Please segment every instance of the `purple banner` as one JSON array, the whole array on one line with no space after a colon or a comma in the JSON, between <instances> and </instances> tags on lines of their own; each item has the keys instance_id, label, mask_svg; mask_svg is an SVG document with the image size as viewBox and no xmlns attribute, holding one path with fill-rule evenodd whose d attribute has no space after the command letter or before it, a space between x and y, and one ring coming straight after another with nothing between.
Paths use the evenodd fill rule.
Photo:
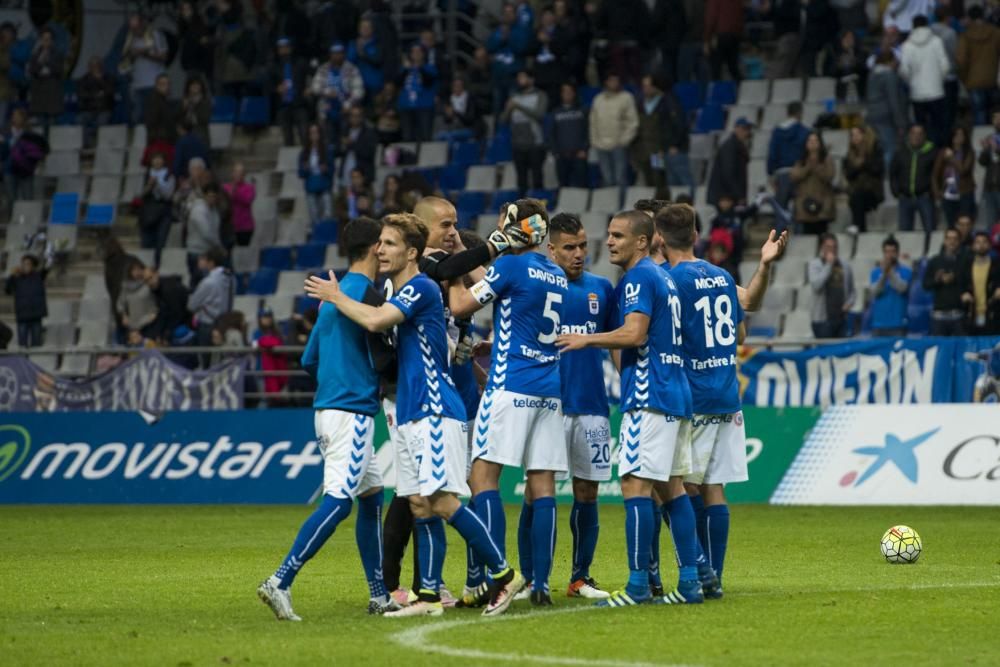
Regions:
<instances>
[{"instance_id":1,"label":"purple banner","mask_svg":"<svg viewBox=\"0 0 1000 667\"><path fill-rule=\"evenodd\" d=\"M233 359L205 371L191 371L174 363L158 351L146 350L111 370L88 380L76 381L56 377L22 356L0 356L0 412L127 411L141 411L156 415L166 411L217 410L235 410L243 407L246 360Z\"/></svg>"}]
</instances>

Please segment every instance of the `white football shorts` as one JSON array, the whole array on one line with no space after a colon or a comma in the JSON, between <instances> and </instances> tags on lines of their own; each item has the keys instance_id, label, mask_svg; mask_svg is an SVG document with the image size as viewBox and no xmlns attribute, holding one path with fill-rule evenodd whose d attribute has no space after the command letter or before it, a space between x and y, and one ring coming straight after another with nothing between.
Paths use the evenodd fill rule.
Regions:
<instances>
[{"instance_id":1,"label":"white football shorts","mask_svg":"<svg viewBox=\"0 0 1000 667\"><path fill-rule=\"evenodd\" d=\"M748 470L744 419L742 411L733 414L713 415L694 415L692 435L692 466L691 473L685 476L685 482L696 484L722 484L748 481Z\"/></svg>"},{"instance_id":2,"label":"white football shorts","mask_svg":"<svg viewBox=\"0 0 1000 667\"><path fill-rule=\"evenodd\" d=\"M484 394L480 401L475 423L474 442L474 457L507 466L521 466L526 471L541 471L567 472L568 466L560 399L536 397L500 389L493 389Z\"/></svg>"},{"instance_id":3,"label":"white football shorts","mask_svg":"<svg viewBox=\"0 0 1000 667\"><path fill-rule=\"evenodd\" d=\"M324 461L324 476L323 485L324 493L339 498L353 499L371 489L382 486L382 479L374 455L373 439L375 427L373 417L365 415L332 409L316 410L314 420L318 443Z\"/></svg>"},{"instance_id":4,"label":"white football shorts","mask_svg":"<svg viewBox=\"0 0 1000 667\"><path fill-rule=\"evenodd\" d=\"M629 410L623 415L619 440L619 478L630 474L640 478L655 481L668 481L672 475L685 475L690 473L690 448L686 430L687 420L650 409Z\"/></svg>"},{"instance_id":5,"label":"white football shorts","mask_svg":"<svg viewBox=\"0 0 1000 667\"><path fill-rule=\"evenodd\" d=\"M428 416L398 426L404 445L396 454L396 493L402 496L419 495L427 498L440 490L465 496L470 493L467 483L467 447L466 422L439 416Z\"/></svg>"},{"instance_id":6,"label":"white football shorts","mask_svg":"<svg viewBox=\"0 0 1000 667\"><path fill-rule=\"evenodd\" d=\"M611 477L612 468L611 461L610 422L608 417L599 415L568 415L563 417L563 424L568 453L569 473L557 475L560 480L571 477L595 482L608 481Z\"/></svg>"}]
</instances>

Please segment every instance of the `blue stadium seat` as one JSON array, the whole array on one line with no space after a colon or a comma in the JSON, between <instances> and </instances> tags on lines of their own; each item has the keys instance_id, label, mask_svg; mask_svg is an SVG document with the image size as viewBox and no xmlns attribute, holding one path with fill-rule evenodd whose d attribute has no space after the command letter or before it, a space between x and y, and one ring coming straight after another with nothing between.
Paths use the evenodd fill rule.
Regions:
<instances>
[{"instance_id":1,"label":"blue stadium seat","mask_svg":"<svg viewBox=\"0 0 1000 667\"><path fill-rule=\"evenodd\" d=\"M557 191L548 189L531 189L526 194L527 197L541 200L546 203L546 208L551 211L556 207L557 197Z\"/></svg>"},{"instance_id":2,"label":"blue stadium seat","mask_svg":"<svg viewBox=\"0 0 1000 667\"><path fill-rule=\"evenodd\" d=\"M418 173L433 187L437 186L440 179L442 169L437 167L423 167L415 170Z\"/></svg>"},{"instance_id":3,"label":"blue stadium seat","mask_svg":"<svg viewBox=\"0 0 1000 667\"><path fill-rule=\"evenodd\" d=\"M261 128L269 125L271 120L270 113L270 103L268 97L256 96L249 96L241 99L240 101L236 124L243 127Z\"/></svg>"},{"instance_id":4,"label":"blue stadium seat","mask_svg":"<svg viewBox=\"0 0 1000 667\"><path fill-rule=\"evenodd\" d=\"M673 89L674 93L688 117L694 112L701 108L703 102L701 85L697 82L682 82L674 84Z\"/></svg>"},{"instance_id":5,"label":"blue stadium seat","mask_svg":"<svg viewBox=\"0 0 1000 667\"><path fill-rule=\"evenodd\" d=\"M465 167L479 163L481 147L477 141L452 142L450 149L450 166L461 166Z\"/></svg>"},{"instance_id":6,"label":"blue stadium seat","mask_svg":"<svg viewBox=\"0 0 1000 667\"><path fill-rule=\"evenodd\" d=\"M709 104L724 105L732 105L736 103L737 95L737 91L736 82L729 80L713 81L709 86L706 102Z\"/></svg>"},{"instance_id":7,"label":"blue stadium seat","mask_svg":"<svg viewBox=\"0 0 1000 667\"><path fill-rule=\"evenodd\" d=\"M294 308L294 314L302 315L311 308L319 309L320 301L304 295L295 297Z\"/></svg>"},{"instance_id":8,"label":"blue stadium seat","mask_svg":"<svg viewBox=\"0 0 1000 667\"><path fill-rule=\"evenodd\" d=\"M296 253L295 269L301 270L316 269L324 266L327 244L315 242L297 246Z\"/></svg>"},{"instance_id":9,"label":"blue stadium seat","mask_svg":"<svg viewBox=\"0 0 1000 667\"><path fill-rule=\"evenodd\" d=\"M318 222L313 229L310 239L313 243L329 244L336 243L338 239L339 227L337 222L332 220Z\"/></svg>"},{"instance_id":10,"label":"blue stadium seat","mask_svg":"<svg viewBox=\"0 0 1000 667\"><path fill-rule=\"evenodd\" d=\"M475 229L479 213L477 213L471 209L467 209L457 208L457 221L456 228L461 229Z\"/></svg>"},{"instance_id":11,"label":"blue stadium seat","mask_svg":"<svg viewBox=\"0 0 1000 667\"><path fill-rule=\"evenodd\" d=\"M75 193L55 193L52 199L49 221L49 224L65 224L74 225L77 223L79 214L79 195Z\"/></svg>"},{"instance_id":12,"label":"blue stadium seat","mask_svg":"<svg viewBox=\"0 0 1000 667\"><path fill-rule=\"evenodd\" d=\"M272 246L261 249L260 266L275 270L275 271L288 270L292 268L292 247Z\"/></svg>"},{"instance_id":13,"label":"blue stadium seat","mask_svg":"<svg viewBox=\"0 0 1000 667\"><path fill-rule=\"evenodd\" d=\"M588 188L597 188L602 186L602 179L600 169L598 164L588 163Z\"/></svg>"},{"instance_id":14,"label":"blue stadium seat","mask_svg":"<svg viewBox=\"0 0 1000 667\"><path fill-rule=\"evenodd\" d=\"M595 97L601 92L601 88L597 86L582 86L578 89L579 101L583 107L590 107Z\"/></svg>"},{"instance_id":15,"label":"blue stadium seat","mask_svg":"<svg viewBox=\"0 0 1000 667\"><path fill-rule=\"evenodd\" d=\"M500 126L488 146L483 161L486 164L496 164L502 162L509 162L513 160L510 128L506 126Z\"/></svg>"},{"instance_id":16,"label":"blue stadium seat","mask_svg":"<svg viewBox=\"0 0 1000 667\"><path fill-rule=\"evenodd\" d=\"M456 201L456 208L472 212L477 215L483 212L486 207L486 202L485 193L481 192L475 192L463 191L458 194Z\"/></svg>"},{"instance_id":17,"label":"blue stadium seat","mask_svg":"<svg viewBox=\"0 0 1000 667\"><path fill-rule=\"evenodd\" d=\"M721 106L713 104L707 104L697 111L693 132L697 134L703 134L715 131L721 131L725 126L725 113Z\"/></svg>"},{"instance_id":18,"label":"blue stadium seat","mask_svg":"<svg viewBox=\"0 0 1000 667\"><path fill-rule=\"evenodd\" d=\"M113 224L115 216L115 205L111 204L89 204L87 208L83 223L85 226L100 227L109 227Z\"/></svg>"},{"instance_id":19,"label":"blue stadium seat","mask_svg":"<svg viewBox=\"0 0 1000 667\"><path fill-rule=\"evenodd\" d=\"M210 121L214 123L234 123L236 119L237 109L237 101L233 96L217 95L213 99Z\"/></svg>"},{"instance_id":20,"label":"blue stadium seat","mask_svg":"<svg viewBox=\"0 0 1000 667\"><path fill-rule=\"evenodd\" d=\"M277 287L279 270L271 268L261 268L249 276L246 293L256 295L269 295L274 293Z\"/></svg>"},{"instance_id":21,"label":"blue stadium seat","mask_svg":"<svg viewBox=\"0 0 1000 667\"><path fill-rule=\"evenodd\" d=\"M442 168L439 180L439 186L443 192L454 191L459 191L464 189L466 184L466 177L467 165L453 163Z\"/></svg>"}]
</instances>

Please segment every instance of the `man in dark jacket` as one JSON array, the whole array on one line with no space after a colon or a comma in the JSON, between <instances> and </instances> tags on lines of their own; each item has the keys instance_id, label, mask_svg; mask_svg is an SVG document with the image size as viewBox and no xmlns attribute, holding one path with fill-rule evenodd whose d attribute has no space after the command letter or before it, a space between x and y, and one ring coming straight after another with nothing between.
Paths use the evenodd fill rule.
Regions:
<instances>
[{"instance_id":1,"label":"man in dark jacket","mask_svg":"<svg viewBox=\"0 0 1000 667\"><path fill-rule=\"evenodd\" d=\"M47 315L47 306L45 286L44 282L47 274L47 269L40 267L38 258L32 255L24 255L7 280L5 288L6 293L14 297L18 344L22 347L42 347L42 321Z\"/></svg>"},{"instance_id":2,"label":"man in dark jacket","mask_svg":"<svg viewBox=\"0 0 1000 667\"><path fill-rule=\"evenodd\" d=\"M188 167L192 159L201 158L207 167L211 168L210 157L210 151L194 129L189 119L182 119L177 125L179 137L174 154L173 173L177 179L188 178Z\"/></svg>"},{"instance_id":3,"label":"man in dark jacket","mask_svg":"<svg viewBox=\"0 0 1000 667\"><path fill-rule=\"evenodd\" d=\"M341 176L346 183L353 168L359 169L364 176L366 183L373 183L375 176L375 155L378 144L378 135L374 128L366 121L363 111L360 107L352 107L348 114L348 122L341 140L340 149L340 156L344 158L341 162Z\"/></svg>"},{"instance_id":4,"label":"man in dark jacket","mask_svg":"<svg viewBox=\"0 0 1000 667\"><path fill-rule=\"evenodd\" d=\"M631 159L634 170L642 175L645 185L655 187L659 198L668 198L666 173L667 169L665 149L673 159L685 162L689 141L683 110L669 91L669 87L661 76L645 75L642 80L642 97L637 103L639 122L639 128L631 149ZM682 184L690 186L689 182Z\"/></svg>"},{"instance_id":5,"label":"man in dark jacket","mask_svg":"<svg viewBox=\"0 0 1000 667\"><path fill-rule=\"evenodd\" d=\"M713 165L709 179L707 195L707 203L718 207L720 197L727 196L737 204L745 204L747 200L748 177L747 166L749 159L748 146L754 125L747 119L743 116L736 121L732 134L719 146Z\"/></svg>"},{"instance_id":6,"label":"man in dark jacket","mask_svg":"<svg viewBox=\"0 0 1000 667\"><path fill-rule=\"evenodd\" d=\"M561 104L553 110L550 116L550 148L555 158L558 179L560 187L587 187L587 158L589 146L588 116L586 111L578 104L576 88L569 82L562 84L560 88Z\"/></svg>"},{"instance_id":7,"label":"man in dark jacket","mask_svg":"<svg viewBox=\"0 0 1000 667\"><path fill-rule=\"evenodd\" d=\"M960 298L967 309L966 331L973 336L992 335L1000 332L1000 259L991 257L991 242L987 232L980 230L973 235L972 255L960 264L957 284L964 290Z\"/></svg>"},{"instance_id":8,"label":"man in dark jacket","mask_svg":"<svg viewBox=\"0 0 1000 667\"><path fill-rule=\"evenodd\" d=\"M919 212L925 232L929 233L935 228L935 211L930 192L936 152L933 142L928 141L923 126L915 123L909 130L907 143L898 150L893 158L889 173L890 187L893 194L898 200L898 229L902 231L912 231L914 227L914 215Z\"/></svg>"},{"instance_id":9,"label":"man in dark jacket","mask_svg":"<svg viewBox=\"0 0 1000 667\"><path fill-rule=\"evenodd\" d=\"M923 281L924 290L933 293L930 334L938 336L959 336L965 334L964 320L965 310L962 300L962 294L965 288L960 282L959 277L963 270L963 262L959 252L959 236L956 230L950 229L945 232L942 252L931 259L926 266Z\"/></svg>"},{"instance_id":10,"label":"man in dark jacket","mask_svg":"<svg viewBox=\"0 0 1000 667\"><path fill-rule=\"evenodd\" d=\"M787 104L787 119L772 130L767 157L767 173L774 181L777 200L783 207L787 207L788 201L793 194L793 188L789 173L791 168L802 157L807 139L812 129L802 123L802 102L795 101Z\"/></svg>"},{"instance_id":11,"label":"man in dark jacket","mask_svg":"<svg viewBox=\"0 0 1000 667\"><path fill-rule=\"evenodd\" d=\"M893 52L887 49L877 55L874 67L869 75L866 88L866 119L876 132L883 151L885 164L887 169L896 151L897 144L907 124L909 105L904 85L896 70L897 65Z\"/></svg>"},{"instance_id":12,"label":"man in dark jacket","mask_svg":"<svg viewBox=\"0 0 1000 667\"><path fill-rule=\"evenodd\" d=\"M144 106L144 121L147 131L147 145L151 145L157 142L162 142L172 145L176 142L175 124L177 115L176 105L169 99L170 87L169 77L165 74L161 74L157 77L153 90L148 94Z\"/></svg>"},{"instance_id":13,"label":"man in dark jacket","mask_svg":"<svg viewBox=\"0 0 1000 667\"><path fill-rule=\"evenodd\" d=\"M276 41L277 58L270 70L271 89L275 97L276 119L282 130L285 146L293 146L297 137L300 143L304 145L304 139L309 115L308 102L304 94L309 84L307 77L307 67L305 63L293 57L291 41L283 37Z\"/></svg>"},{"instance_id":14,"label":"man in dark jacket","mask_svg":"<svg viewBox=\"0 0 1000 667\"><path fill-rule=\"evenodd\" d=\"M980 144L981 150L978 163L986 168L983 180L983 196L982 203L986 211L987 225L992 226L1000 217L1000 110L992 112L992 121L994 132L989 136L982 139Z\"/></svg>"},{"instance_id":15,"label":"man in dark jacket","mask_svg":"<svg viewBox=\"0 0 1000 667\"><path fill-rule=\"evenodd\" d=\"M88 64L88 72L77 83L77 89L80 123L84 128L84 147L92 147L96 141L97 128L108 123L114 103L114 85L110 78L104 73L101 59L95 56L91 58Z\"/></svg>"}]
</instances>

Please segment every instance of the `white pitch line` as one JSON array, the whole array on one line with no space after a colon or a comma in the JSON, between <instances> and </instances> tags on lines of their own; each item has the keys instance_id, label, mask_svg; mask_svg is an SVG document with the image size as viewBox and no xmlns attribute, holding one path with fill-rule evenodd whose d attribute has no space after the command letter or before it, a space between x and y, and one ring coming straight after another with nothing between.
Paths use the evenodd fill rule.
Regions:
<instances>
[{"instance_id":1,"label":"white pitch line","mask_svg":"<svg viewBox=\"0 0 1000 667\"><path fill-rule=\"evenodd\" d=\"M607 610L592 606L580 606L525 614L507 615L491 619L475 618L426 624L389 635L391 640L407 649L457 658L551 665L568 665L580 667L686 667L682 665L621 660L596 659L526 654L517 652L502 653L473 649L451 647L434 643L429 639L432 634L457 628L531 619L539 621L546 616L571 614L599 610L607 614ZM747 597L784 596L796 593L814 594L870 592L886 592L900 590L924 590L958 588L987 588L1000 586L1000 579L986 582L955 582L832 589L765 591L750 591L733 595L736 599Z\"/></svg>"}]
</instances>

